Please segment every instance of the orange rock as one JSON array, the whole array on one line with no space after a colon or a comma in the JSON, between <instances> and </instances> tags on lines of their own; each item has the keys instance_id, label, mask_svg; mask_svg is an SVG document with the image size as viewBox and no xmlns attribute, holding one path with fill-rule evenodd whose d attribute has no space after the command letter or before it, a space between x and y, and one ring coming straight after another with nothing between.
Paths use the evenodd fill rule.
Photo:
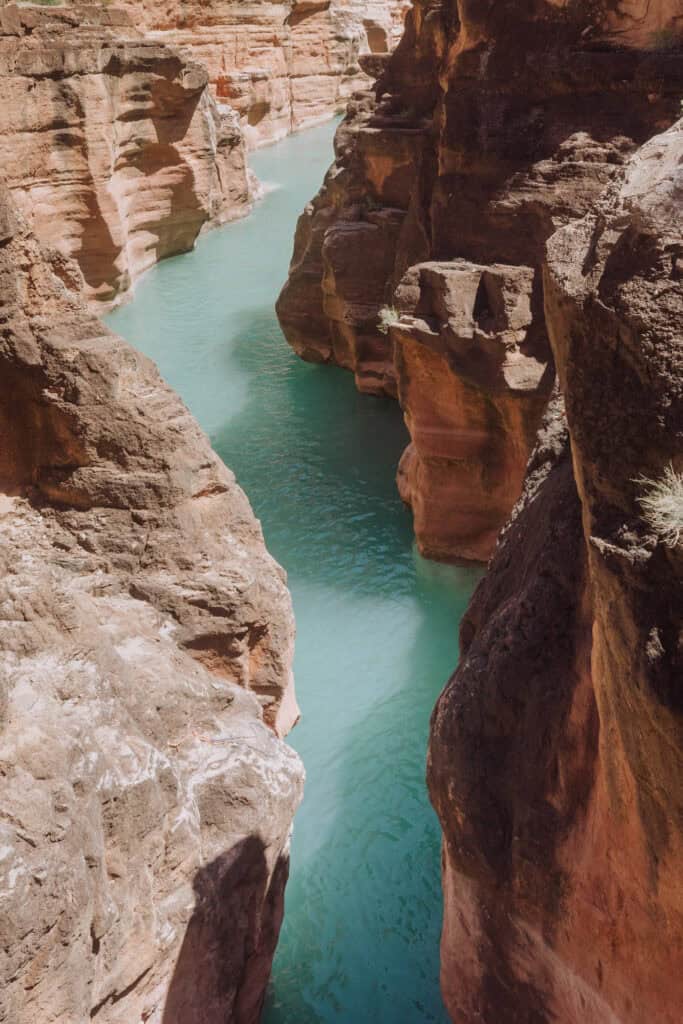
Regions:
<instances>
[{"instance_id":1,"label":"orange rock","mask_svg":"<svg viewBox=\"0 0 683 1024\"><path fill-rule=\"evenodd\" d=\"M305 359L334 362L353 371L360 390L399 396L414 440L398 471L402 495L413 507L419 547L434 557L487 559L519 493L525 464L551 383L552 367L542 300L541 271L547 239L559 226L585 214L634 149L678 116L683 70L676 44L683 18L682 0L591 8L580 2L483 4L468 0L437 5L416 0L407 16L405 33L393 55L367 65L378 76L374 95L355 96L336 138L336 159L319 193L300 217L289 276L277 304L278 315L289 344ZM401 306L401 287L407 271L431 261L453 266L452 280L466 290L452 302L470 304L450 342L443 342L447 313L431 306L433 288L425 288L422 300L430 307L441 345L406 321L384 333L387 316ZM475 301L456 268L465 259L489 285L500 275L524 271L529 319L516 349L507 347L508 326L476 329ZM496 348L505 355L502 387L493 393L490 376L471 372L478 360L492 369ZM462 355L471 335L471 356Z\"/></svg>"},{"instance_id":2,"label":"orange rock","mask_svg":"<svg viewBox=\"0 0 683 1024\"><path fill-rule=\"evenodd\" d=\"M683 442L683 298L676 258L683 249L681 190L683 121L639 150L590 213L551 237L545 271L547 321L566 404L567 431L561 411L553 403L530 463L522 497L461 627L461 664L441 696L432 718L428 772L430 794L444 831L444 926L442 938L442 988L452 1020L514 1024L550 1020L563 1024L677 1024L683 1002L683 979L679 967L683 938L683 836L681 652L682 545L642 514L643 477L661 480L668 466L681 475Z\"/></svg>"},{"instance_id":3,"label":"orange rock","mask_svg":"<svg viewBox=\"0 0 683 1024\"><path fill-rule=\"evenodd\" d=\"M481 266L458 260L447 263L424 263L411 268L396 291L398 319L390 328L398 380L398 394L412 442L402 459L397 476L402 499L412 506L418 549L429 558L486 560L521 490L527 462L553 379L545 345L535 347L530 332L534 270L525 267Z\"/></svg>"},{"instance_id":4,"label":"orange rock","mask_svg":"<svg viewBox=\"0 0 683 1024\"><path fill-rule=\"evenodd\" d=\"M161 5L155 0L121 0L120 6L130 11L136 22L155 38L184 49L207 67L216 98L239 112L244 136L251 147L285 137L289 132L318 123L341 111L352 92L369 82L358 61L362 54L390 52L400 37L409 0L272 0L266 3L237 0L177 0Z\"/></svg>"},{"instance_id":5,"label":"orange rock","mask_svg":"<svg viewBox=\"0 0 683 1024\"><path fill-rule=\"evenodd\" d=\"M148 267L165 256L191 249L202 227L223 222L249 211L250 201L245 152L237 118L220 112L208 91L206 71L160 43L143 39L123 11L95 5L63 8L4 7L0 13L0 81L5 96L0 110L0 156L4 174L18 205L41 241L79 263L84 297L101 305L112 305Z\"/></svg>"}]
</instances>

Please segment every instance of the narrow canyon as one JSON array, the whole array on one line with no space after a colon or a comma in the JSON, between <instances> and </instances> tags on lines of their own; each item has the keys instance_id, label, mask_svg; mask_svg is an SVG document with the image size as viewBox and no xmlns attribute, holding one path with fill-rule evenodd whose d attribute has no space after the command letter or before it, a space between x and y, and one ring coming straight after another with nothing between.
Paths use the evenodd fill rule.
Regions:
<instances>
[{"instance_id":1,"label":"narrow canyon","mask_svg":"<svg viewBox=\"0 0 683 1024\"><path fill-rule=\"evenodd\" d=\"M82 275L76 286L96 311L115 304L144 272L161 258L191 249L201 231L244 215L252 208L254 189L247 170L246 148L324 120L340 110L353 89L368 79L358 62L374 51L387 52L399 34L405 0L366 4L361 0L314 3L243 3L239 0L163 5L125 0L120 4L80 3L52 6L0 4L0 77L6 93L0 116L0 155L3 177L39 240L74 260Z\"/></svg>"},{"instance_id":2,"label":"narrow canyon","mask_svg":"<svg viewBox=\"0 0 683 1024\"><path fill-rule=\"evenodd\" d=\"M683 0L226 0L0 3L0 561L0 1024L351 1024L679 1024L683 995L683 647Z\"/></svg>"},{"instance_id":3,"label":"narrow canyon","mask_svg":"<svg viewBox=\"0 0 683 1024\"><path fill-rule=\"evenodd\" d=\"M353 99L336 141L336 161L298 225L290 274L277 306L283 332L299 356L351 369L360 391L398 397L411 438L397 471L400 496L412 507L417 545L430 558L492 560L461 625L461 664L439 699L432 719L428 763L428 788L443 829L442 991L454 1022L676 1022L683 1004L681 866L681 528L683 524L682 374L683 132L683 7L679 4L432 3L416 0L396 54L385 60L373 93ZM661 482L670 518L642 516L648 482Z\"/></svg>"}]
</instances>

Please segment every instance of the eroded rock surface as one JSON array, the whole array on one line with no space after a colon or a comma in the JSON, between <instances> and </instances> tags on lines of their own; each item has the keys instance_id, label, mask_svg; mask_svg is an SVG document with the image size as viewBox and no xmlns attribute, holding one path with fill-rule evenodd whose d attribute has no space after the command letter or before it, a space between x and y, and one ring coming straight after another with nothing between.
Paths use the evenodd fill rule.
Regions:
<instances>
[{"instance_id":1,"label":"eroded rock surface","mask_svg":"<svg viewBox=\"0 0 683 1024\"><path fill-rule=\"evenodd\" d=\"M121 5L132 12L137 22L150 33L187 51L206 66L218 101L238 110L246 139L252 147L283 137L292 131L318 123L342 109L354 90L367 85L368 79L358 63L361 54L387 54L400 39L408 0L221 0L176 0L160 5L157 0L122 0Z\"/></svg>"},{"instance_id":2,"label":"eroded rock surface","mask_svg":"<svg viewBox=\"0 0 683 1024\"><path fill-rule=\"evenodd\" d=\"M112 305L145 270L163 257L191 249L202 227L222 223L247 212L251 202L244 143L236 113L219 110L210 93L206 69L158 41L144 39L125 12L102 4L76 5L60 8L0 7L0 84L4 92L0 112L0 160L3 174L17 202L39 239L79 263L84 297L98 304Z\"/></svg>"},{"instance_id":3,"label":"eroded rock surface","mask_svg":"<svg viewBox=\"0 0 683 1024\"><path fill-rule=\"evenodd\" d=\"M534 277L533 268L497 265L481 266L458 259L450 262L417 264L403 277L396 294L398 319L391 325L399 397L412 441L402 457L398 473L399 493L413 509L415 531L421 552L428 557L448 559L455 545L461 558L485 561L521 490L527 462L552 377L544 349L533 343L531 306Z\"/></svg>"},{"instance_id":4,"label":"eroded rock surface","mask_svg":"<svg viewBox=\"0 0 683 1024\"><path fill-rule=\"evenodd\" d=\"M461 664L439 700L432 721L428 772L430 791L444 830L444 928L442 942L442 987L453 1020L508 1024L646 1024L677 1024L683 1002L683 982L678 966L683 940L683 897L679 881L683 856L683 725L681 619L683 548L642 516L643 477L661 480L668 466L683 475L683 121L639 150L587 217L561 229L549 242L546 272L546 318L566 407L567 432L562 411L553 403L527 476L524 494L461 627Z\"/></svg>"},{"instance_id":5,"label":"eroded rock surface","mask_svg":"<svg viewBox=\"0 0 683 1024\"><path fill-rule=\"evenodd\" d=\"M83 308L66 286L76 273L60 253L43 254L3 186L0 197L0 886L2 896L0 1018L6 1024L82 1024L94 1018L107 1024L257 1022L282 915L290 830L304 779L301 762L280 738L298 716L292 685L293 617L283 572L269 556L249 503L177 396L161 381L153 364L114 336Z\"/></svg>"},{"instance_id":6,"label":"eroded rock surface","mask_svg":"<svg viewBox=\"0 0 683 1024\"><path fill-rule=\"evenodd\" d=\"M336 139L336 159L318 196L307 206L298 226L289 278L277 306L286 339L304 359L334 362L353 371L361 391L396 395L405 403L408 426L418 430L400 475L402 493L412 503L420 548L439 557L487 557L519 491L523 468L552 383L553 370L542 299L541 270L547 238L562 225L584 215L635 148L676 120L683 86L683 6L679 0L658 3L515 2L491 4L414 0L401 43L391 57L376 61L377 90L353 101ZM432 304L432 277L418 273L421 264L437 263L451 282L462 281L463 292L450 300L453 308L465 309L473 278L460 273L463 259L486 281L494 280L499 267L531 276L527 288L530 316L515 356L535 367L521 390L484 369L496 363L490 346L507 346L493 323L484 331L474 327L475 309L449 329L450 310L433 310L430 330L411 329L401 312L401 281L409 271L410 307ZM460 337L460 356L432 337L445 331ZM452 522L444 533L443 510L450 506ZM427 282L424 296L416 295L417 280ZM470 366L479 359L483 367L473 379ZM463 363L464 334L472 351Z\"/></svg>"}]
</instances>

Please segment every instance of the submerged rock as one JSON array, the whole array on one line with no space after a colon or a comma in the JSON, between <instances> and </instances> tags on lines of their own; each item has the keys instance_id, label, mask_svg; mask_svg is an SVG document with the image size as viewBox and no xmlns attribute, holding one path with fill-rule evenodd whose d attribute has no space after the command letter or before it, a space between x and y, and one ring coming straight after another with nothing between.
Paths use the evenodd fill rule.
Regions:
<instances>
[{"instance_id":1,"label":"submerged rock","mask_svg":"<svg viewBox=\"0 0 683 1024\"><path fill-rule=\"evenodd\" d=\"M292 817L301 797L303 770L298 756L279 739L297 718L291 671L294 625L284 573L266 552L260 528L242 492L178 397L162 382L154 366L91 317L62 281L71 268L60 254L44 254L3 185L0 196L0 888L2 894L0 1020L9 1024L81 1024L93 1018L108 1024L258 1021L282 915Z\"/></svg>"},{"instance_id":2,"label":"submerged rock","mask_svg":"<svg viewBox=\"0 0 683 1024\"><path fill-rule=\"evenodd\" d=\"M507 3L432 2L416 0L408 15L405 34L393 55L380 68L375 93L353 99L336 139L336 159L321 190L299 219L289 278L278 301L278 316L290 345L305 359L336 363L353 371L360 391L398 395L414 438L399 475L402 494L413 506L418 544L424 552L442 558L488 558L500 528L520 493L522 474L554 377L543 304L541 274L546 240L562 225L585 214L634 149L678 117L683 80L680 40L681 0L661 4ZM489 294L503 267L505 275L523 274L530 316L516 342L504 339L508 315ZM434 321L426 333L396 316L407 272L413 309L428 308ZM496 348L507 351L504 366L517 361L525 383L491 372ZM433 277L418 268L436 262L449 285L434 290ZM485 286L471 301L471 286L478 274ZM474 268L469 276L462 272L463 260ZM450 308L439 304L446 289Z\"/></svg>"},{"instance_id":3,"label":"submerged rock","mask_svg":"<svg viewBox=\"0 0 683 1024\"><path fill-rule=\"evenodd\" d=\"M524 493L461 627L462 662L437 704L432 721L428 770L430 791L444 830L444 926L442 944L442 987L452 1019L503 1024L555 1021L565 1024L676 1024L683 1004L683 983L678 965L683 937L683 900L679 883L683 851L681 648L681 544L642 514L643 478L683 477L683 290L679 268L683 252L683 121L639 150L589 214L551 237L545 271L546 318L566 407L566 422L554 403L527 472Z\"/></svg>"}]
</instances>

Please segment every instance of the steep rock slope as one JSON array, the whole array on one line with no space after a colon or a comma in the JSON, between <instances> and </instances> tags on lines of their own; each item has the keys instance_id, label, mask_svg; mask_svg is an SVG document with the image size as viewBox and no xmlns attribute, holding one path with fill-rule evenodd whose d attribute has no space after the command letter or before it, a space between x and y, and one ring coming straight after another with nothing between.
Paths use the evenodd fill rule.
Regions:
<instances>
[{"instance_id":1,"label":"steep rock slope","mask_svg":"<svg viewBox=\"0 0 683 1024\"><path fill-rule=\"evenodd\" d=\"M525 0L503 3L415 0L399 47L383 64L375 92L353 102L336 139L336 162L298 225L290 274L277 308L289 344L305 359L334 362L353 371L360 390L399 396L413 440L398 475L402 495L413 505L417 540L422 553L437 557L487 558L520 490L524 469L554 378L543 307L540 271L546 239L561 225L584 214L635 147L676 120L683 88L683 3L596 3Z\"/></svg>"},{"instance_id":2,"label":"steep rock slope","mask_svg":"<svg viewBox=\"0 0 683 1024\"><path fill-rule=\"evenodd\" d=\"M442 823L445 917L442 945L442 984L453 1020L495 1024L648 1024L677 1024L683 999L680 957L683 946L683 893L679 879L683 857L683 746L682 649L683 503L668 513L669 531L646 516L640 500L649 489L643 478L663 480L668 470L683 477L683 122L643 146L588 215L551 237L546 270L546 318L566 405L569 439L561 411L553 404L527 476L524 494L462 625L462 662L438 702L432 721L428 774L431 796Z\"/></svg>"},{"instance_id":3,"label":"steep rock slope","mask_svg":"<svg viewBox=\"0 0 683 1024\"><path fill-rule=\"evenodd\" d=\"M3 185L0 194L0 883L1 901L0 1020L5 1024L83 1024L93 1018L106 1024L257 1022L282 915L292 817L301 796L303 769L297 756L279 738L298 717L292 684L293 617L283 572L270 558L247 500L177 396L160 379L154 365L107 331L64 286L70 268L58 253L44 255Z\"/></svg>"},{"instance_id":4,"label":"steep rock slope","mask_svg":"<svg viewBox=\"0 0 683 1024\"><path fill-rule=\"evenodd\" d=\"M155 0L122 0L121 4L147 32L184 49L206 66L217 98L239 112L244 133L251 146L278 139L293 131L316 123L339 111L353 91L369 82L359 65L360 54L390 52L400 37L409 0L219 0L176 0L162 5Z\"/></svg>"},{"instance_id":5,"label":"steep rock slope","mask_svg":"<svg viewBox=\"0 0 683 1024\"><path fill-rule=\"evenodd\" d=\"M159 259L191 248L204 225L221 223L247 212L250 202L245 150L236 114L220 112L209 92L207 70L158 42L143 38L124 12L98 4L51 8L5 6L0 9L0 81L4 96L0 109L0 160L5 179L39 239L79 262L84 297L102 304L112 304L138 276Z\"/></svg>"}]
</instances>

